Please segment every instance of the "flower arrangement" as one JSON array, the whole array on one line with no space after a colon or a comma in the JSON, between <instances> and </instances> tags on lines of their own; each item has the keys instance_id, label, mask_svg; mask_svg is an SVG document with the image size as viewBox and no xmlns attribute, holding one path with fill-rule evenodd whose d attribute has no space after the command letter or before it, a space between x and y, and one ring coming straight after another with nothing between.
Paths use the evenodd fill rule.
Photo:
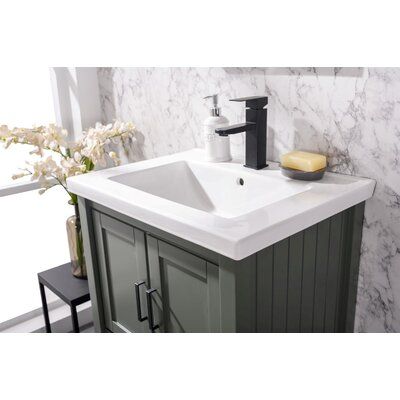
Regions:
<instances>
[{"instance_id":1,"label":"flower arrangement","mask_svg":"<svg viewBox=\"0 0 400 400\"><path fill-rule=\"evenodd\" d=\"M77 196L67 190L66 179L72 176L91 172L96 166L103 167L107 165L107 159L111 160L115 166L119 164L119 159L116 152L112 150L112 144L120 143L125 146L134 141L135 128L132 123L125 123L117 121L112 124L104 125L98 123L93 127L84 132L81 139L75 143L67 143L68 132L64 129L53 124L31 128L17 128L9 129L6 125L0 126L0 141L4 141L6 148L14 144L32 145L34 149L29 153L37 155L40 159L33 162L27 162L27 166L19 173L12 176L13 180L29 175L32 181L38 180L41 185L40 194L44 193L53 186L60 185L65 189L71 198L70 204L77 205Z\"/></svg>"},{"instance_id":2,"label":"flower arrangement","mask_svg":"<svg viewBox=\"0 0 400 400\"><path fill-rule=\"evenodd\" d=\"M71 259L72 273L77 278L87 278L86 264L84 253L83 241L76 195L68 191L66 180L69 177L90 172L96 167L107 167L107 160L111 160L114 165L118 165L120 161L115 151L112 150L113 145L122 144L125 148L135 140L135 129L132 123L124 123L117 121L112 124L104 125L98 123L93 127L84 132L81 139L73 144L68 142L68 132L64 129L51 124L47 126L42 126L31 128L19 128L9 129L6 125L0 126L0 141L5 142L5 148L15 144L25 144L34 148L29 152L39 157L37 161L27 162L27 166L19 173L12 176L14 180L26 176L31 176L32 181L39 181L41 188L38 194L42 194L52 187L60 185L65 189L70 197L69 203L75 207L75 214L67 219L66 225Z\"/></svg>"}]
</instances>

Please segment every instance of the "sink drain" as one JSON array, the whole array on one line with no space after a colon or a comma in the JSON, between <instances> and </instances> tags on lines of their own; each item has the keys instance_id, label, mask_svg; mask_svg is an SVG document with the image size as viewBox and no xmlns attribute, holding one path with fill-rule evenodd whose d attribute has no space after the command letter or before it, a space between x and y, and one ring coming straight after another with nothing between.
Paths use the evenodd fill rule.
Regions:
<instances>
[{"instance_id":1,"label":"sink drain","mask_svg":"<svg viewBox=\"0 0 400 400\"><path fill-rule=\"evenodd\" d=\"M238 178L237 180L237 184L243 186L244 184L244 180L242 178Z\"/></svg>"}]
</instances>

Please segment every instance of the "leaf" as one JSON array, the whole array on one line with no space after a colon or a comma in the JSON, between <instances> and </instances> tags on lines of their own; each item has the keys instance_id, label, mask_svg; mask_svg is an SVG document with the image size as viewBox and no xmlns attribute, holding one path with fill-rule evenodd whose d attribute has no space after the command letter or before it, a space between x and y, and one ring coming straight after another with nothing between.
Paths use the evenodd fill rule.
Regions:
<instances>
[{"instance_id":1,"label":"leaf","mask_svg":"<svg viewBox=\"0 0 400 400\"><path fill-rule=\"evenodd\" d=\"M69 192L68 192L71 198L71 200L73 204L73 205L78 204L78 198L76 194Z\"/></svg>"}]
</instances>

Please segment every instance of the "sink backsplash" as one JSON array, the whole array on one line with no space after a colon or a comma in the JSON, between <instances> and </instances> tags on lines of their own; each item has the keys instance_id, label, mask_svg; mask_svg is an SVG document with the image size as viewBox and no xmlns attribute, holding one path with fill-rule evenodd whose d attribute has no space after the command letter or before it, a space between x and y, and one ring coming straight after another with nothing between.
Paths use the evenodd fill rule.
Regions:
<instances>
[{"instance_id":1,"label":"sink backsplash","mask_svg":"<svg viewBox=\"0 0 400 400\"><path fill-rule=\"evenodd\" d=\"M206 95L218 93L223 114L233 123L243 122L244 110L242 105L229 102L230 97L267 94L269 98L268 113L268 160L278 160L281 153L297 148L327 154L331 170L349 174L369 177L378 180L375 194L366 206L355 331L365 332L400 332L400 68L98 68L98 74L104 122L116 119L133 121L138 129L138 141L130 156L132 160L146 159L202 146L202 124L208 113L208 108L202 99ZM244 143L242 134L231 139L233 155L243 156Z\"/></svg>"}]
</instances>

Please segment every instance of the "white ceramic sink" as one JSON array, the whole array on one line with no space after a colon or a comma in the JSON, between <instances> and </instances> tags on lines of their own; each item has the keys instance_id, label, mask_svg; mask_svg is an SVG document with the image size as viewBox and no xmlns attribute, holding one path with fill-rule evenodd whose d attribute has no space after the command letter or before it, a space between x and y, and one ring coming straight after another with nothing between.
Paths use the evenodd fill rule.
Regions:
<instances>
[{"instance_id":1,"label":"white ceramic sink","mask_svg":"<svg viewBox=\"0 0 400 400\"><path fill-rule=\"evenodd\" d=\"M321 181L313 182L294 181L282 176L276 165L272 164L267 169L256 171L243 167L241 161L215 164L205 162L203 151L196 149L190 151L90 173L68 179L69 190L85 198L231 258L238 260L250 255L278 241L365 200L372 196L375 182L370 179L327 173Z\"/></svg>"},{"instance_id":2,"label":"white ceramic sink","mask_svg":"<svg viewBox=\"0 0 400 400\"><path fill-rule=\"evenodd\" d=\"M288 185L285 181L273 176L261 176L249 173L245 168L241 171L218 168L218 165L187 161L174 162L142 170L118 175L110 178L111 180L162 198L168 200L209 213L226 218L232 218L244 215L267 205L310 189L311 185Z\"/></svg>"}]
</instances>

